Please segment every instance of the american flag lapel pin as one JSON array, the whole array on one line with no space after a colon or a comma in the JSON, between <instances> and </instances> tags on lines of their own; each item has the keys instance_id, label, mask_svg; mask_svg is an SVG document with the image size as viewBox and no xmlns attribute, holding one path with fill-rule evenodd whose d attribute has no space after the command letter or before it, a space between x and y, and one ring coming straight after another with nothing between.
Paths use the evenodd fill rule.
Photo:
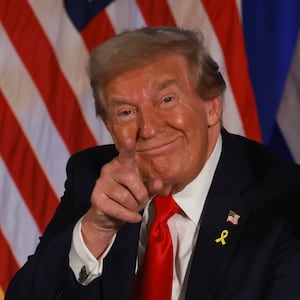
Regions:
<instances>
[{"instance_id":1,"label":"american flag lapel pin","mask_svg":"<svg viewBox=\"0 0 300 300\"><path fill-rule=\"evenodd\" d=\"M229 211L226 222L229 222L233 224L234 225L238 225L238 221L240 217L240 215L235 212L236 211L230 210Z\"/></svg>"}]
</instances>

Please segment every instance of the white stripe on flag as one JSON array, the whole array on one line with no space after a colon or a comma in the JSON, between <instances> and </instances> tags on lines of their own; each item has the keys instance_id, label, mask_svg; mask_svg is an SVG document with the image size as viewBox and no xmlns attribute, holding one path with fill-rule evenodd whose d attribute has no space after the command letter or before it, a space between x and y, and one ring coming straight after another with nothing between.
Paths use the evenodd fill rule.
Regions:
<instances>
[{"instance_id":1,"label":"white stripe on flag","mask_svg":"<svg viewBox=\"0 0 300 300\"><path fill-rule=\"evenodd\" d=\"M56 193L57 197L61 196L64 190L65 172L65 166L69 153L65 145L51 119L40 95L9 39L0 22L0 33L2 45L0 54L7 58L0 61L0 86L8 103L24 132L38 161L45 172L51 185Z\"/></svg>"},{"instance_id":2,"label":"white stripe on flag","mask_svg":"<svg viewBox=\"0 0 300 300\"><path fill-rule=\"evenodd\" d=\"M295 46L294 54L291 65L288 75L284 90L277 117L277 121L283 135L287 143L295 162L300 163L300 108L300 72L299 68L300 64L300 34L299 32L296 48Z\"/></svg>"},{"instance_id":3,"label":"white stripe on flag","mask_svg":"<svg viewBox=\"0 0 300 300\"><path fill-rule=\"evenodd\" d=\"M110 4L106 9L107 15L108 15L116 33L119 33L124 30L128 29L132 29L139 28L145 26L145 22L143 17L137 5L136 1L128 0L118 0L120 1L115 1Z\"/></svg>"},{"instance_id":4,"label":"white stripe on flag","mask_svg":"<svg viewBox=\"0 0 300 300\"><path fill-rule=\"evenodd\" d=\"M235 0L238 11L238 13L241 21L242 19L242 0Z\"/></svg>"},{"instance_id":5,"label":"white stripe on flag","mask_svg":"<svg viewBox=\"0 0 300 300\"><path fill-rule=\"evenodd\" d=\"M26 262L27 256L33 253L36 247L40 233L37 226L14 183L9 175L8 171L0 155L0 172L1 194L6 196L0 197L0 226L11 248L11 250L14 254L20 266Z\"/></svg>"},{"instance_id":6,"label":"white stripe on flag","mask_svg":"<svg viewBox=\"0 0 300 300\"><path fill-rule=\"evenodd\" d=\"M29 2L44 31L51 43L60 67L72 89L76 95L87 124L98 143L105 144L112 142L111 138L102 122L97 118L96 118L92 95L87 74L87 62L89 54L87 49L81 36L72 23L63 6L63 1L31 0Z\"/></svg>"}]
</instances>

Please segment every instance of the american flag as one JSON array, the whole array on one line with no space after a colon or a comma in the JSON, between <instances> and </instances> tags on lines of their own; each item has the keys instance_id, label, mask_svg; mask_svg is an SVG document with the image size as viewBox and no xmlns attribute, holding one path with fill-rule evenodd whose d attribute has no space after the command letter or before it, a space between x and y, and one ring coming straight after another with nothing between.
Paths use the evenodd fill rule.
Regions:
<instances>
[{"instance_id":1,"label":"american flag","mask_svg":"<svg viewBox=\"0 0 300 300\"><path fill-rule=\"evenodd\" d=\"M54 212L64 189L65 165L68 158L74 152L93 145L110 143L111 139L100 120L96 118L86 70L86 62L90 51L97 45L125 29L131 29L144 26L170 25L203 30L207 46L220 66L228 87L224 97L224 125L228 130L263 142L284 157L300 163L300 103L299 86L300 44L299 32L300 20L300 0L186 0L64 0L0 0L0 300L2 300L9 281L17 270L25 263L27 256L33 253L39 238Z\"/></svg>"},{"instance_id":2,"label":"american flag","mask_svg":"<svg viewBox=\"0 0 300 300\"><path fill-rule=\"evenodd\" d=\"M240 217L240 215L235 212L236 211L230 210L229 211L226 222L229 222L233 224L234 225L238 225L238 221Z\"/></svg>"}]
</instances>

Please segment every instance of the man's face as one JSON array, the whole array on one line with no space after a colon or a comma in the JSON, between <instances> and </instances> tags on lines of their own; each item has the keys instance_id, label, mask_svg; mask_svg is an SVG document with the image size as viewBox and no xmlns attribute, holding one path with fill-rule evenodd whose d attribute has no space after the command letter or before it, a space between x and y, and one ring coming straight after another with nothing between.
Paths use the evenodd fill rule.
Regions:
<instances>
[{"instance_id":1,"label":"man's face","mask_svg":"<svg viewBox=\"0 0 300 300\"><path fill-rule=\"evenodd\" d=\"M159 178L164 182L164 193L176 193L197 176L213 149L220 129L221 101L219 97L209 101L202 101L194 90L186 61L180 54L157 59L145 67L127 71L116 77L108 83L103 92L105 101L107 116L105 123L118 149L123 145L128 136L136 141L136 162L140 173L144 180Z\"/></svg>"}]
</instances>

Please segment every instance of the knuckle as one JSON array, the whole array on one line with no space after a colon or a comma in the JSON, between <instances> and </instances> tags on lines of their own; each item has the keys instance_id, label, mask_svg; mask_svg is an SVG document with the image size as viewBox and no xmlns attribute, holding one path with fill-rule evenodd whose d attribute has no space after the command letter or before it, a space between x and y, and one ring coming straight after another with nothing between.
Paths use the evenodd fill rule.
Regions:
<instances>
[{"instance_id":1,"label":"knuckle","mask_svg":"<svg viewBox=\"0 0 300 300\"><path fill-rule=\"evenodd\" d=\"M123 219L123 217L122 208L119 206L114 206L112 210L112 216L115 218L119 220Z\"/></svg>"},{"instance_id":2,"label":"knuckle","mask_svg":"<svg viewBox=\"0 0 300 300\"><path fill-rule=\"evenodd\" d=\"M137 174L135 172L131 171L132 172L126 172L126 177L127 181L132 182L132 183L137 182L138 178Z\"/></svg>"},{"instance_id":3,"label":"knuckle","mask_svg":"<svg viewBox=\"0 0 300 300\"><path fill-rule=\"evenodd\" d=\"M125 188L125 189L120 192L117 197L118 198L118 202L124 207L133 209L135 207L133 206L135 201L133 196L129 190Z\"/></svg>"},{"instance_id":4,"label":"knuckle","mask_svg":"<svg viewBox=\"0 0 300 300\"><path fill-rule=\"evenodd\" d=\"M108 163L102 166L100 174L100 177L98 178L101 178L101 175L105 175L111 173L112 167L112 162L110 163Z\"/></svg>"}]
</instances>

